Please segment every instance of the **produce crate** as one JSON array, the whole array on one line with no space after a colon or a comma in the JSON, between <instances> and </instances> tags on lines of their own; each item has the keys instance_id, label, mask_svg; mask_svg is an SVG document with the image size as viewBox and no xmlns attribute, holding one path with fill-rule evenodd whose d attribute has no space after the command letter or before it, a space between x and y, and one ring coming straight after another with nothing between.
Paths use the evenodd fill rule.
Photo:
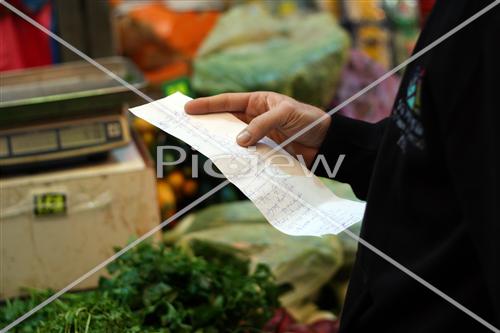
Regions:
<instances>
[{"instance_id":1,"label":"produce crate","mask_svg":"<svg viewBox=\"0 0 500 333\"><path fill-rule=\"evenodd\" d=\"M68 169L39 173L34 175L2 177L0 181L0 298L7 298L20 295L20 287L60 289L79 277L112 255L116 246L123 246L134 236L143 234L159 224L154 171L151 161L143 155L135 143L131 143L127 147L113 150L108 160L91 165L79 166ZM104 269L82 282L76 289L94 288L98 283L98 275L103 275Z\"/></svg>"}]
</instances>

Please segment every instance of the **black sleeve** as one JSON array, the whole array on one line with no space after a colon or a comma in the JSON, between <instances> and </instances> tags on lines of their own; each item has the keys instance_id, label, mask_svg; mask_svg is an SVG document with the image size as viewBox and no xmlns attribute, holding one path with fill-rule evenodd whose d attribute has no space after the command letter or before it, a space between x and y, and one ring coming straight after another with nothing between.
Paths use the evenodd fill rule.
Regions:
<instances>
[{"instance_id":1,"label":"black sleeve","mask_svg":"<svg viewBox=\"0 0 500 333\"><path fill-rule=\"evenodd\" d=\"M340 155L345 154L345 157L334 178L339 181L350 184L354 192L358 198L365 200L367 195L370 180L379 146L387 123L390 120L387 118L375 124L349 118L339 115L333 115L330 128L324 141L318 152L317 157L323 155L330 166L334 165ZM317 170L316 175L324 177L328 177L324 170Z\"/></svg>"},{"instance_id":2,"label":"black sleeve","mask_svg":"<svg viewBox=\"0 0 500 333\"><path fill-rule=\"evenodd\" d=\"M442 62L433 64L432 71L435 78L430 84L438 116L439 126L443 140L443 150L445 166L458 203L457 208L460 212L461 220L456 222L464 226L470 235L471 245L470 250L476 253L484 278L489 290L490 300L495 312L494 316L500 320L500 208L498 175L500 155L500 149L498 121L500 95L499 91L500 65L500 45L496 42L500 33L500 8L496 7L478 20L474 30L465 31L452 47L450 54L456 54L455 58L442 56ZM466 262L463 269L467 269Z\"/></svg>"}]
</instances>

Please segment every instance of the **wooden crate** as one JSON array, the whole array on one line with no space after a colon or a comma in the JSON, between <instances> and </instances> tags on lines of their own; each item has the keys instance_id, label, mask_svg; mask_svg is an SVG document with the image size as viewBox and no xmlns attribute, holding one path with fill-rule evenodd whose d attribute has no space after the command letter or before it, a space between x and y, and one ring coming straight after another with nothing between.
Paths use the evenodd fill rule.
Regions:
<instances>
[{"instance_id":1,"label":"wooden crate","mask_svg":"<svg viewBox=\"0 0 500 333\"><path fill-rule=\"evenodd\" d=\"M113 247L126 245L131 236L143 234L159 224L159 220L154 171L150 162L146 162L134 142L128 146L113 151L110 160L94 165L19 177L1 177L0 185L0 299L19 295L19 287L50 288L57 290L65 286L109 257L114 253ZM104 269L80 284L74 289L85 289L97 286L99 275L104 274Z\"/></svg>"}]
</instances>

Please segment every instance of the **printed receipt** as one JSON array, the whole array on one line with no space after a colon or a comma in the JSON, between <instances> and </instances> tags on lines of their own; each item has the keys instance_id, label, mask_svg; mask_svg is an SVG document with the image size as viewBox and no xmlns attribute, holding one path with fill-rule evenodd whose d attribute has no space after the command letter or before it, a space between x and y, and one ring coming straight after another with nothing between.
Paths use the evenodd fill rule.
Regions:
<instances>
[{"instance_id":1,"label":"printed receipt","mask_svg":"<svg viewBox=\"0 0 500 333\"><path fill-rule=\"evenodd\" d=\"M249 198L275 228L286 234L320 236L328 234L337 234L363 218L365 203L343 199L336 196L315 176L287 152L281 148L272 152L278 145L269 138L262 139L255 147L243 148L235 142L236 135L245 128L246 124L228 112L222 113L192 116L185 113L184 106L191 98L178 92L165 98L137 107L130 109L133 114L185 142L212 160L219 170Z\"/></svg>"}]
</instances>

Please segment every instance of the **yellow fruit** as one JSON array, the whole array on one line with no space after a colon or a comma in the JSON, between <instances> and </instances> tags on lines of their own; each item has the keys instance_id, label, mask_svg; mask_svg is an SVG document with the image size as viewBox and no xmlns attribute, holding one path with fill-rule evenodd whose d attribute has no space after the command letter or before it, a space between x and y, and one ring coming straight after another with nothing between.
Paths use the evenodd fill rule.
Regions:
<instances>
[{"instance_id":1,"label":"yellow fruit","mask_svg":"<svg viewBox=\"0 0 500 333\"><path fill-rule=\"evenodd\" d=\"M158 183L157 181L157 194L158 202L161 208L166 207L164 206L173 207L175 210L176 203L176 199L175 194L171 186L167 183L163 181L159 181Z\"/></svg>"},{"instance_id":2,"label":"yellow fruit","mask_svg":"<svg viewBox=\"0 0 500 333\"><path fill-rule=\"evenodd\" d=\"M179 193L182 189L183 184L185 180L185 178L183 174L180 170L173 170L167 177L167 181L172 187L175 191L179 191Z\"/></svg>"},{"instance_id":3,"label":"yellow fruit","mask_svg":"<svg viewBox=\"0 0 500 333\"><path fill-rule=\"evenodd\" d=\"M140 133L151 132L155 130L155 128L153 125L142 119L137 117L135 117L133 121L134 128Z\"/></svg>"},{"instance_id":4,"label":"yellow fruit","mask_svg":"<svg viewBox=\"0 0 500 333\"><path fill-rule=\"evenodd\" d=\"M142 135L143 140L145 144L147 147L151 146L154 142L155 138L152 132L144 132Z\"/></svg>"},{"instance_id":5,"label":"yellow fruit","mask_svg":"<svg viewBox=\"0 0 500 333\"><path fill-rule=\"evenodd\" d=\"M184 195L190 197L196 194L196 193L198 189L198 184L195 180L191 179L189 179L184 182L182 190Z\"/></svg>"}]
</instances>

